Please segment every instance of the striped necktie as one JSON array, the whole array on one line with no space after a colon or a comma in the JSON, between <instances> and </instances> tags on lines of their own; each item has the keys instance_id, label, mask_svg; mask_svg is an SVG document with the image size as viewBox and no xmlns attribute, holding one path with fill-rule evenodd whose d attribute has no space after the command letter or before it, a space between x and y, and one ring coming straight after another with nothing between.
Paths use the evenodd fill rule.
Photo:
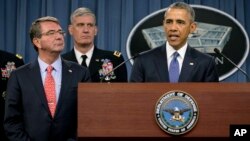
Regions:
<instances>
[{"instance_id":1,"label":"striped necktie","mask_svg":"<svg viewBox=\"0 0 250 141\"><path fill-rule=\"evenodd\" d=\"M169 74L169 79L171 83L177 83L179 78L179 63L177 59L177 58L179 55L179 53L178 52L174 52L173 55L173 57L170 63Z\"/></svg>"}]
</instances>

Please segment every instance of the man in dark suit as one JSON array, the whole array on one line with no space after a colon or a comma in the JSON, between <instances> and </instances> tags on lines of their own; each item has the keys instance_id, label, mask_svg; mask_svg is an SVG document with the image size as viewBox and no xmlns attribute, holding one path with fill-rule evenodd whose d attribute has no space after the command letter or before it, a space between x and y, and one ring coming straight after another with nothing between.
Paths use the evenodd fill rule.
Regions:
<instances>
[{"instance_id":1,"label":"man in dark suit","mask_svg":"<svg viewBox=\"0 0 250 141\"><path fill-rule=\"evenodd\" d=\"M121 66L113 72L113 69L124 61L124 59L120 52L117 51L113 52L105 50L98 49L94 44L94 39L97 33L96 18L94 14L90 9L86 8L78 8L72 13L71 18L71 23L68 28L70 34L73 38L74 44L74 48L69 52L61 56L67 60L76 62L84 66L87 66L90 72L92 82L127 82L127 70L125 64Z\"/></svg>"},{"instance_id":2,"label":"man in dark suit","mask_svg":"<svg viewBox=\"0 0 250 141\"><path fill-rule=\"evenodd\" d=\"M174 83L181 82L219 82L218 74L216 68L216 64L214 58L206 54L204 54L194 49L187 44L187 39L189 34L195 31L196 27L195 18L195 13L192 7L185 3L181 2L177 2L169 6L165 13L163 23L165 34L167 41L164 45L151 50L144 53L135 59L132 70L130 78L130 82L170 82Z\"/></svg>"},{"instance_id":3,"label":"man in dark suit","mask_svg":"<svg viewBox=\"0 0 250 141\"><path fill-rule=\"evenodd\" d=\"M23 65L24 64L23 60L21 56L17 54L18 55L15 55L11 53L3 51L0 50L0 67L1 71L0 80L0 100L0 140L3 141L7 140L7 139L4 132L3 123L4 113L4 109L6 94L6 89L8 80L11 72L17 68Z\"/></svg>"},{"instance_id":4,"label":"man in dark suit","mask_svg":"<svg viewBox=\"0 0 250 141\"><path fill-rule=\"evenodd\" d=\"M35 49L38 53L38 57L35 61L21 67L12 72L7 87L7 93L5 109L4 128L7 136L9 140L28 141L57 141L76 140L77 118L77 87L79 82L86 82L90 81L90 76L87 68L81 66L76 63L61 59L60 54L64 47L64 37L65 33L62 29L57 19L53 17L43 17L36 20L32 23L30 30L30 37Z\"/></svg>"}]
</instances>

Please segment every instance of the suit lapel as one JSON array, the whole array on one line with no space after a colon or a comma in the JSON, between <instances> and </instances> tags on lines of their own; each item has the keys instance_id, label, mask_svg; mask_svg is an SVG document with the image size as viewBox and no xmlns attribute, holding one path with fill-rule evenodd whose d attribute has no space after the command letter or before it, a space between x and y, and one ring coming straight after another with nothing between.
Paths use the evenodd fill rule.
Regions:
<instances>
[{"instance_id":1,"label":"suit lapel","mask_svg":"<svg viewBox=\"0 0 250 141\"><path fill-rule=\"evenodd\" d=\"M192 77L192 73L195 68L196 68L197 64L196 57L192 52L192 48L188 46L185 56L183 63L181 72L179 80L179 82L187 82L191 80L188 78ZM188 74L190 75L187 75Z\"/></svg>"},{"instance_id":2,"label":"suit lapel","mask_svg":"<svg viewBox=\"0 0 250 141\"><path fill-rule=\"evenodd\" d=\"M57 115L58 111L61 107L66 94L67 94L67 90L68 90L70 85L69 85L71 82L71 75L72 71L70 66L66 61L62 59L62 78L60 94L57 104L55 116Z\"/></svg>"},{"instance_id":3,"label":"suit lapel","mask_svg":"<svg viewBox=\"0 0 250 141\"><path fill-rule=\"evenodd\" d=\"M30 68L30 72L28 73L27 74L29 78L29 80L31 80L36 92L34 93L38 95L44 108L49 112L49 108L48 107L46 98L43 84L42 83L41 74L39 64L37 60L36 61L31 63Z\"/></svg>"},{"instance_id":4,"label":"suit lapel","mask_svg":"<svg viewBox=\"0 0 250 141\"><path fill-rule=\"evenodd\" d=\"M157 66L155 66L159 76L158 76L159 78L157 79L159 79L163 82L167 82L169 81L168 70L167 64L166 61L167 59L166 54L166 50L165 43L164 45L160 47L159 51L155 54L154 60L154 64ZM162 65L162 62L166 62L164 63Z\"/></svg>"}]
</instances>

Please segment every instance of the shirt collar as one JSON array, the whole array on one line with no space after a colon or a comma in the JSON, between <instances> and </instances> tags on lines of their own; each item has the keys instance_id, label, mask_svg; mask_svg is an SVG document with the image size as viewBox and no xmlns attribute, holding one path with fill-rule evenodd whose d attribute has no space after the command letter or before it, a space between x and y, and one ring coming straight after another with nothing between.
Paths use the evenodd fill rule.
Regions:
<instances>
[{"instance_id":1,"label":"shirt collar","mask_svg":"<svg viewBox=\"0 0 250 141\"><path fill-rule=\"evenodd\" d=\"M166 43L166 48L167 54L167 58L171 58L173 54L173 53L177 51L178 52L180 57L181 57L183 60L187 49L187 43L178 50L175 50L167 41Z\"/></svg>"},{"instance_id":2,"label":"shirt collar","mask_svg":"<svg viewBox=\"0 0 250 141\"><path fill-rule=\"evenodd\" d=\"M61 70L62 66L62 63L60 55L57 60L54 61L51 65L54 69L56 71L57 71ZM38 57L38 61L40 68L41 72L45 72L47 68L49 65L50 64L45 63L40 57Z\"/></svg>"},{"instance_id":3,"label":"shirt collar","mask_svg":"<svg viewBox=\"0 0 250 141\"><path fill-rule=\"evenodd\" d=\"M92 57L94 49L94 46L92 47L91 48L86 54L84 54L79 51L74 47L74 51L76 56L76 58L79 64L82 62L82 57L80 56L85 55L89 58L86 59L90 59Z\"/></svg>"}]
</instances>

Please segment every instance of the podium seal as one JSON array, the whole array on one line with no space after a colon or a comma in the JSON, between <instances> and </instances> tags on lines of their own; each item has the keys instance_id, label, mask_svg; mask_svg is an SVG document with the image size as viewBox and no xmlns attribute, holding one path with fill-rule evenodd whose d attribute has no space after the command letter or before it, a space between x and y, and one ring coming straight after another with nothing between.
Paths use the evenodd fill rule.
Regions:
<instances>
[{"instance_id":1,"label":"podium seal","mask_svg":"<svg viewBox=\"0 0 250 141\"><path fill-rule=\"evenodd\" d=\"M166 93L157 101L155 109L155 115L156 121L160 128L166 132L172 135L180 135L189 132L195 125L198 119L199 112L198 110L198 106L196 102L193 97L189 94L185 92L176 90L177 91L171 91Z\"/></svg>"}]
</instances>

